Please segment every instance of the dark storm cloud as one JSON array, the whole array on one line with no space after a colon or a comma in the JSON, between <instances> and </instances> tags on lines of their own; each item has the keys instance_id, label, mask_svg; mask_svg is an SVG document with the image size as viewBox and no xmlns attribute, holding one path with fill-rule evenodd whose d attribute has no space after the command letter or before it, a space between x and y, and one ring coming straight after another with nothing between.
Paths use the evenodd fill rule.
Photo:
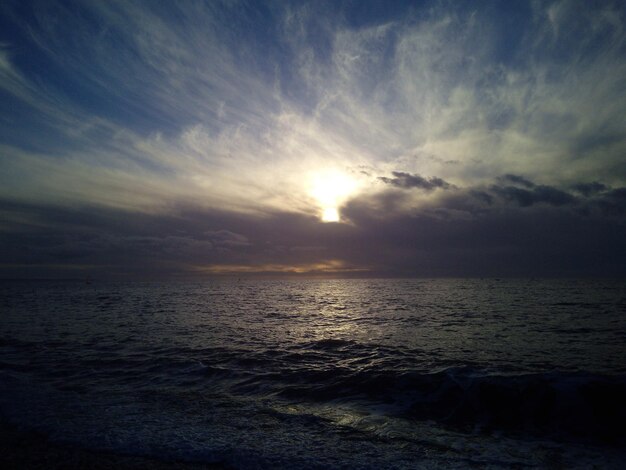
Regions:
<instances>
[{"instance_id":1,"label":"dark storm cloud","mask_svg":"<svg viewBox=\"0 0 626 470\"><path fill-rule=\"evenodd\" d=\"M495 275L520 276L626 276L626 219L626 188L609 192L601 197L577 198L561 189L537 184L527 179L528 189L494 184L487 188L461 188L456 191L442 193L441 197L424 205L407 208L406 200L389 198L387 194L352 200L345 208L345 213L355 225L359 227L367 245L385 247L369 253L368 262L378 266L381 271L401 273L408 275L460 275L482 276Z\"/></svg>"},{"instance_id":2,"label":"dark storm cloud","mask_svg":"<svg viewBox=\"0 0 626 470\"><path fill-rule=\"evenodd\" d=\"M572 185L572 189L582 194L583 196L588 197L601 192L608 190L610 188L606 185L598 182L593 182L589 183L580 183Z\"/></svg>"},{"instance_id":3,"label":"dark storm cloud","mask_svg":"<svg viewBox=\"0 0 626 470\"><path fill-rule=\"evenodd\" d=\"M216 246L234 247L241 246L246 246L250 245L248 238L243 235L239 234L226 230L220 230L216 231L208 231L204 233Z\"/></svg>"},{"instance_id":4,"label":"dark storm cloud","mask_svg":"<svg viewBox=\"0 0 626 470\"><path fill-rule=\"evenodd\" d=\"M490 187L491 192L509 201L516 202L519 206L526 207L541 203L557 206L570 205L575 204L578 200L573 195L563 190L547 185L537 185L532 181L522 176L513 174L506 174L496 179L500 183ZM574 187L585 186L580 184ZM513 185L505 185L508 183Z\"/></svg>"},{"instance_id":5,"label":"dark storm cloud","mask_svg":"<svg viewBox=\"0 0 626 470\"><path fill-rule=\"evenodd\" d=\"M124 276L151 277L198 274L195 270L216 265L225 266L232 265L252 267L268 265L290 267L318 264L327 259L340 259L339 253L350 244L344 237L355 228L340 224L323 224L315 217L291 213L277 212L254 216L183 205L168 214L144 214L95 207L69 208L0 202L0 211L10 222L0 234L0 277L75 277L77 272L89 273L97 277ZM301 247L316 247L315 251Z\"/></svg>"},{"instance_id":6,"label":"dark storm cloud","mask_svg":"<svg viewBox=\"0 0 626 470\"><path fill-rule=\"evenodd\" d=\"M511 183L523 186L527 188L531 188L535 186L533 182L521 176L512 174L506 174L499 178L500 181L506 183Z\"/></svg>"},{"instance_id":7,"label":"dark storm cloud","mask_svg":"<svg viewBox=\"0 0 626 470\"><path fill-rule=\"evenodd\" d=\"M566 192L553 187L543 185L535 186L527 186L533 189L524 189L513 186L501 186L493 185L490 189L493 193L509 201L514 202L523 207L527 207L535 204L542 203L559 206L574 204L577 198Z\"/></svg>"},{"instance_id":8,"label":"dark storm cloud","mask_svg":"<svg viewBox=\"0 0 626 470\"><path fill-rule=\"evenodd\" d=\"M393 178L385 177L377 177L380 181L398 188L407 189L419 188L427 191L431 191L437 188L446 189L454 187L442 179L437 177L425 178L417 174L411 174L403 172L394 171L392 172Z\"/></svg>"},{"instance_id":9,"label":"dark storm cloud","mask_svg":"<svg viewBox=\"0 0 626 470\"><path fill-rule=\"evenodd\" d=\"M324 224L314 217L279 211L256 216L204 209L192 206L179 206L168 214L145 214L91 207L77 209L0 202L0 211L9 223L0 234L0 277L32 277L36 274L47 277L121 277L186 276L211 273L214 267L241 269L287 270L335 263L360 270L333 271L334 275L391 276L626 276L626 188L619 188L592 196L575 198L561 189L534 184L522 198L507 188L494 184L487 187L469 187L439 193L439 197L422 204L415 200L421 195L392 186L375 195L362 195L349 201L341 210L347 224Z\"/></svg>"},{"instance_id":10,"label":"dark storm cloud","mask_svg":"<svg viewBox=\"0 0 626 470\"><path fill-rule=\"evenodd\" d=\"M493 202L494 197L490 194L484 191L478 190L470 190L469 193L471 196L484 203L490 206Z\"/></svg>"},{"instance_id":11,"label":"dark storm cloud","mask_svg":"<svg viewBox=\"0 0 626 470\"><path fill-rule=\"evenodd\" d=\"M516 213L488 213L480 218L460 219L443 219L420 215L400 217L379 221L366 232L371 236L376 232L376 237L367 243L377 245L380 249L369 254L369 263L376 263L381 271L406 275L445 276L570 276L583 275L608 276L624 274L623 264L626 260L626 252L621 241L625 234L623 227L597 219L582 219L573 214L560 212L554 209L545 209L540 211ZM350 215L357 221L359 216L355 211Z\"/></svg>"},{"instance_id":12,"label":"dark storm cloud","mask_svg":"<svg viewBox=\"0 0 626 470\"><path fill-rule=\"evenodd\" d=\"M600 207L602 211L608 215L626 215L626 188L618 188L602 194L596 201L596 204Z\"/></svg>"}]
</instances>

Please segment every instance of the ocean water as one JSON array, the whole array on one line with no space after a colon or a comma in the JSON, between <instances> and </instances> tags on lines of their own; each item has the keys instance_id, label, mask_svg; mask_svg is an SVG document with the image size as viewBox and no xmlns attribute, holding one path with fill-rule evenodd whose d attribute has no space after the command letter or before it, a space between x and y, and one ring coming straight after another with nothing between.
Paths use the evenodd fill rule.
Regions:
<instances>
[{"instance_id":1,"label":"ocean water","mask_svg":"<svg viewBox=\"0 0 626 470\"><path fill-rule=\"evenodd\" d=\"M222 463L237 468L625 468L626 452L626 282L622 280L240 280L156 283L0 282L0 413L16 424L46 433L54 440L92 448L171 459Z\"/></svg>"}]
</instances>

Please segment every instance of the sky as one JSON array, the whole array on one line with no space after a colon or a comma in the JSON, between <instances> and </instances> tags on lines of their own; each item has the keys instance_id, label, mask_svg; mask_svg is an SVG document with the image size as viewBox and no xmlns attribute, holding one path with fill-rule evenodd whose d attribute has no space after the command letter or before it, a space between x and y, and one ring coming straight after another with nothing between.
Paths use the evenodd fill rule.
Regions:
<instances>
[{"instance_id":1,"label":"sky","mask_svg":"<svg viewBox=\"0 0 626 470\"><path fill-rule=\"evenodd\" d=\"M619 1L237 1L104 1L6 0L0 3L0 278L122 278L242 276L339 277L626 277L626 3Z\"/></svg>"}]
</instances>

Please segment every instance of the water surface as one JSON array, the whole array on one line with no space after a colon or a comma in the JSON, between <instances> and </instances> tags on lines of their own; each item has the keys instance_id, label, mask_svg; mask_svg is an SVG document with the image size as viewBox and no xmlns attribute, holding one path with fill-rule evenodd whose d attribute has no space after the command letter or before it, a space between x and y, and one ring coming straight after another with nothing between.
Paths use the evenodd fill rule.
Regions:
<instances>
[{"instance_id":1,"label":"water surface","mask_svg":"<svg viewBox=\"0 0 626 470\"><path fill-rule=\"evenodd\" d=\"M54 439L90 447L167 458L226 463L239 468L440 468L535 466L585 467L594 464L617 468L626 461L624 451L626 412L626 282L607 280L324 280L288 281L225 281L150 283L7 282L0 284L0 411L13 422L45 432Z\"/></svg>"}]
</instances>

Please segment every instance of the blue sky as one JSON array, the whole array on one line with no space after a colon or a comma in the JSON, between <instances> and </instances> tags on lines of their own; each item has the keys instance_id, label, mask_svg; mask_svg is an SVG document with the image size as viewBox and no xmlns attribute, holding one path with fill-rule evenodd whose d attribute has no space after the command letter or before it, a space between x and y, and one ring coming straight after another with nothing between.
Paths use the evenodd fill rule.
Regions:
<instances>
[{"instance_id":1,"label":"blue sky","mask_svg":"<svg viewBox=\"0 0 626 470\"><path fill-rule=\"evenodd\" d=\"M2 277L160 273L280 272L381 275L622 274L626 173L626 39L623 2L534 1L530 2L257 2L5 1L0 8L0 226ZM323 220L331 209L339 220ZM132 220L150 221L139 227Z\"/></svg>"}]
</instances>

